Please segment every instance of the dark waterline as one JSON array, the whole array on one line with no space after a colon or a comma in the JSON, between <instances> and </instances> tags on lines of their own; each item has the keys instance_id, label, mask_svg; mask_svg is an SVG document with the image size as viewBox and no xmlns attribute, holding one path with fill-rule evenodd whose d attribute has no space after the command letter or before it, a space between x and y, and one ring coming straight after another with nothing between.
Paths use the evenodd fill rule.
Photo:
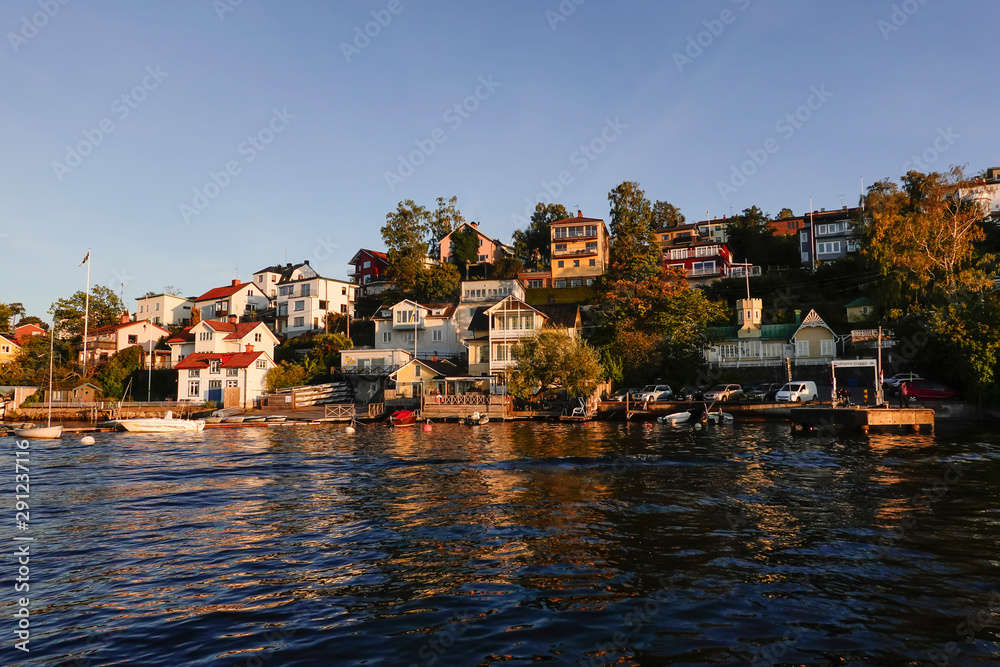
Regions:
<instances>
[{"instance_id":1,"label":"dark waterline","mask_svg":"<svg viewBox=\"0 0 1000 667\"><path fill-rule=\"evenodd\" d=\"M31 441L31 653L14 650L14 558L7 558L0 665L380 665L673 664L1000 665L1000 433L880 435L853 439L790 435L787 425L739 425L698 432L650 425L520 423L467 427L437 424L433 430L365 428L350 436L339 426L216 430L194 436L96 435L97 443ZM13 545L14 440L4 437L7 540Z\"/></svg>"}]
</instances>

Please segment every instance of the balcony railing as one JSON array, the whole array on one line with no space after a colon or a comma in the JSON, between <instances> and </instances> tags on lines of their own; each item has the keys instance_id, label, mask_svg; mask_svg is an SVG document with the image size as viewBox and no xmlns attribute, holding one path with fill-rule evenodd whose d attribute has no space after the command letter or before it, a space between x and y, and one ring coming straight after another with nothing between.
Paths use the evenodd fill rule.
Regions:
<instances>
[{"instance_id":1,"label":"balcony railing","mask_svg":"<svg viewBox=\"0 0 1000 667\"><path fill-rule=\"evenodd\" d=\"M677 249L665 248L663 252L665 260L674 260L691 259L715 257L720 254L718 246L713 246L702 249L697 248Z\"/></svg>"},{"instance_id":2,"label":"balcony railing","mask_svg":"<svg viewBox=\"0 0 1000 667\"><path fill-rule=\"evenodd\" d=\"M593 255L598 255L598 248L594 247L595 248L579 249L571 250L553 251L552 255L554 258L571 256L575 257Z\"/></svg>"}]
</instances>

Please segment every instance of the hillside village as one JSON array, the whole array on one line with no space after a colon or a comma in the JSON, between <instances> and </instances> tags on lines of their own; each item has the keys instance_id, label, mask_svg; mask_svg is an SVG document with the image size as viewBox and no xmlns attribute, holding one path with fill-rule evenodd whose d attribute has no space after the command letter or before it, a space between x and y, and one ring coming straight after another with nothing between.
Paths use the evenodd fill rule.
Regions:
<instances>
[{"instance_id":1,"label":"hillside village","mask_svg":"<svg viewBox=\"0 0 1000 667\"><path fill-rule=\"evenodd\" d=\"M201 405L251 407L271 388L336 379L351 381L357 400L370 400L389 389L394 397L433 399L454 394L501 392L518 365L518 343L544 329L554 329L595 349L607 378L617 385L652 381L703 386L720 381L778 380L790 373L823 381L832 359L873 356L880 340L887 368L945 374L941 353L978 354L966 331L950 339L925 329L949 307L982 308L995 313L997 298L987 285L971 298L966 284L932 302L935 279L923 288L893 286L891 262L873 234L893 193L885 181L872 187L859 206L794 214L787 209L772 218L752 206L736 216L689 222L666 202L650 203L636 184L624 183L609 195L612 206L610 221L540 202L529 227L503 243L487 225L464 220L453 200L439 199L437 212L403 201L382 230L384 248L358 248L343 276L321 276L308 261L264 266L245 281L235 280L188 297L165 291L138 296L131 309L122 308L108 289L100 326L61 330L59 341L64 366L53 400L83 401L102 396L120 398L126 389L122 378L107 370L131 355L123 373L152 368L157 386L130 394ZM996 278L997 218L1000 214L1000 168L951 188L942 201L971 202L977 209L975 247L951 270ZM8 332L0 336L0 385L14 386L28 378L26 348L46 338L48 324L9 304ZM996 357L977 376L943 377L989 395L996 382ZM978 341L993 355L1000 347L993 320ZM428 220L427 233L412 233L420 216Z\"/></svg>"}]
</instances>

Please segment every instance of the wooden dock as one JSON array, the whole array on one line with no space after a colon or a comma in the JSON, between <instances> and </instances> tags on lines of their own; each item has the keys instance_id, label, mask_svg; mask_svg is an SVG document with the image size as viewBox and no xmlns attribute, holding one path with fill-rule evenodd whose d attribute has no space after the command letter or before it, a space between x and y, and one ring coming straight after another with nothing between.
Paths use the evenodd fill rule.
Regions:
<instances>
[{"instance_id":1,"label":"wooden dock","mask_svg":"<svg viewBox=\"0 0 1000 667\"><path fill-rule=\"evenodd\" d=\"M931 433L934 429L934 410L926 408L852 407L840 408L825 407L801 407L790 410L792 430L800 429L807 431L820 430L834 432L850 430L868 433L871 428L904 428L918 433L922 427L927 427Z\"/></svg>"}]
</instances>

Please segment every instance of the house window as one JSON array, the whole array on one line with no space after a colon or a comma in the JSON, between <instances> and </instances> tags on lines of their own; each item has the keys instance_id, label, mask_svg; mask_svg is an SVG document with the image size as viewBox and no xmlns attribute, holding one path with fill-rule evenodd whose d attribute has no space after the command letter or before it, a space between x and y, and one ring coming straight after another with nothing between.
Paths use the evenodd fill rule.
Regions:
<instances>
[{"instance_id":1,"label":"house window","mask_svg":"<svg viewBox=\"0 0 1000 667\"><path fill-rule=\"evenodd\" d=\"M530 279L526 282L528 282L528 289L539 289L544 287L544 280L540 279Z\"/></svg>"},{"instance_id":2,"label":"house window","mask_svg":"<svg viewBox=\"0 0 1000 667\"><path fill-rule=\"evenodd\" d=\"M300 328L304 326L304 317L295 317L293 322L293 326L297 328Z\"/></svg>"},{"instance_id":3,"label":"house window","mask_svg":"<svg viewBox=\"0 0 1000 667\"><path fill-rule=\"evenodd\" d=\"M227 377L237 377L238 375L238 369L234 369L230 368L232 369L227 369L226 373Z\"/></svg>"},{"instance_id":4,"label":"house window","mask_svg":"<svg viewBox=\"0 0 1000 667\"><path fill-rule=\"evenodd\" d=\"M768 343L763 345L763 356L771 358L778 358L782 356L782 345L779 343Z\"/></svg>"},{"instance_id":5,"label":"house window","mask_svg":"<svg viewBox=\"0 0 1000 667\"><path fill-rule=\"evenodd\" d=\"M238 380L226 380L226 387L229 388L235 388L239 386L239 384Z\"/></svg>"},{"instance_id":6,"label":"house window","mask_svg":"<svg viewBox=\"0 0 1000 667\"><path fill-rule=\"evenodd\" d=\"M687 249L672 249L671 252L671 260L685 259L687 255Z\"/></svg>"},{"instance_id":7,"label":"house window","mask_svg":"<svg viewBox=\"0 0 1000 667\"><path fill-rule=\"evenodd\" d=\"M313 322L313 328L318 330L319 326L319 319L318 317L314 317Z\"/></svg>"},{"instance_id":8,"label":"house window","mask_svg":"<svg viewBox=\"0 0 1000 667\"><path fill-rule=\"evenodd\" d=\"M222 380L210 380L208 384L208 389L221 389L222 385Z\"/></svg>"},{"instance_id":9,"label":"house window","mask_svg":"<svg viewBox=\"0 0 1000 667\"><path fill-rule=\"evenodd\" d=\"M567 247L567 243L558 243L556 244L555 245L555 251L558 252L566 251Z\"/></svg>"},{"instance_id":10,"label":"house window","mask_svg":"<svg viewBox=\"0 0 1000 667\"><path fill-rule=\"evenodd\" d=\"M573 260L573 266L575 267L579 267L580 265L579 261L580 260L577 259Z\"/></svg>"},{"instance_id":11,"label":"house window","mask_svg":"<svg viewBox=\"0 0 1000 667\"><path fill-rule=\"evenodd\" d=\"M259 369L265 369L267 368L267 364L266 360L262 359L256 362L256 368Z\"/></svg>"},{"instance_id":12,"label":"house window","mask_svg":"<svg viewBox=\"0 0 1000 667\"><path fill-rule=\"evenodd\" d=\"M564 261L560 260L557 263L558 268L564 268Z\"/></svg>"},{"instance_id":13,"label":"house window","mask_svg":"<svg viewBox=\"0 0 1000 667\"><path fill-rule=\"evenodd\" d=\"M346 286L342 286L342 295L346 295L348 294Z\"/></svg>"},{"instance_id":14,"label":"house window","mask_svg":"<svg viewBox=\"0 0 1000 667\"><path fill-rule=\"evenodd\" d=\"M558 288L562 288L566 287L566 280L564 279L559 279L554 281L554 287Z\"/></svg>"},{"instance_id":15,"label":"house window","mask_svg":"<svg viewBox=\"0 0 1000 667\"><path fill-rule=\"evenodd\" d=\"M370 268L371 264L370 260L363 262L363 268L366 269Z\"/></svg>"},{"instance_id":16,"label":"house window","mask_svg":"<svg viewBox=\"0 0 1000 667\"><path fill-rule=\"evenodd\" d=\"M262 340L262 334L258 333L257 332L254 336L254 341L257 342L261 342Z\"/></svg>"},{"instance_id":17,"label":"house window","mask_svg":"<svg viewBox=\"0 0 1000 667\"><path fill-rule=\"evenodd\" d=\"M738 348L736 344L723 344L719 346L719 353L721 358L726 359L736 358L738 353Z\"/></svg>"},{"instance_id":18,"label":"house window","mask_svg":"<svg viewBox=\"0 0 1000 667\"><path fill-rule=\"evenodd\" d=\"M341 304L340 307L340 311L342 314L346 314L348 312L348 308L347 304Z\"/></svg>"},{"instance_id":19,"label":"house window","mask_svg":"<svg viewBox=\"0 0 1000 667\"><path fill-rule=\"evenodd\" d=\"M416 313L412 310L401 310L396 312L396 324L411 324L415 322Z\"/></svg>"},{"instance_id":20,"label":"house window","mask_svg":"<svg viewBox=\"0 0 1000 667\"><path fill-rule=\"evenodd\" d=\"M392 341L392 332L390 331L385 331L387 332L383 332L383 343L391 343Z\"/></svg>"},{"instance_id":21,"label":"house window","mask_svg":"<svg viewBox=\"0 0 1000 667\"><path fill-rule=\"evenodd\" d=\"M589 261L589 266L596 266L596 259L591 258Z\"/></svg>"},{"instance_id":22,"label":"house window","mask_svg":"<svg viewBox=\"0 0 1000 667\"><path fill-rule=\"evenodd\" d=\"M440 330L433 330L432 333L432 342L439 342L443 340L443 332Z\"/></svg>"},{"instance_id":23,"label":"house window","mask_svg":"<svg viewBox=\"0 0 1000 667\"><path fill-rule=\"evenodd\" d=\"M216 359L210 360L210 374L218 374L220 371L220 360Z\"/></svg>"},{"instance_id":24,"label":"house window","mask_svg":"<svg viewBox=\"0 0 1000 667\"><path fill-rule=\"evenodd\" d=\"M810 354L810 346L808 340L797 340L795 344L796 346L796 355L802 357L808 357Z\"/></svg>"},{"instance_id":25,"label":"house window","mask_svg":"<svg viewBox=\"0 0 1000 667\"><path fill-rule=\"evenodd\" d=\"M138 340L138 336L136 335L128 335L127 340L128 340L128 344L131 345L137 344Z\"/></svg>"},{"instance_id":26,"label":"house window","mask_svg":"<svg viewBox=\"0 0 1000 667\"><path fill-rule=\"evenodd\" d=\"M262 274L257 277L258 278L257 282L259 283L263 283L264 281L264 277L266 277Z\"/></svg>"},{"instance_id":27,"label":"house window","mask_svg":"<svg viewBox=\"0 0 1000 667\"><path fill-rule=\"evenodd\" d=\"M200 375L200 370L198 369L189 369L189 373L188 374L189 378L192 377L199 377Z\"/></svg>"},{"instance_id":28,"label":"house window","mask_svg":"<svg viewBox=\"0 0 1000 667\"><path fill-rule=\"evenodd\" d=\"M301 287L301 295L304 296L309 296L310 294L310 285L304 283Z\"/></svg>"},{"instance_id":29,"label":"house window","mask_svg":"<svg viewBox=\"0 0 1000 667\"><path fill-rule=\"evenodd\" d=\"M597 250L597 244L596 240L591 242L587 242L586 245L586 250L589 252L596 252Z\"/></svg>"},{"instance_id":30,"label":"house window","mask_svg":"<svg viewBox=\"0 0 1000 667\"><path fill-rule=\"evenodd\" d=\"M835 241L833 242L822 242L817 244L818 254L836 254L841 252L841 241Z\"/></svg>"},{"instance_id":31,"label":"house window","mask_svg":"<svg viewBox=\"0 0 1000 667\"><path fill-rule=\"evenodd\" d=\"M327 301L319 301L318 305L320 310L326 310L327 308Z\"/></svg>"},{"instance_id":32,"label":"house window","mask_svg":"<svg viewBox=\"0 0 1000 667\"><path fill-rule=\"evenodd\" d=\"M595 283L595 279L593 278L587 278L586 280L586 284L587 286L591 286Z\"/></svg>"},{"instance_id":33,"label":"house window","mask_svg":"<svg viewBox=\"0 0 1000 667\"><path fill-rule=\"evenodd\" d=\"M300 301L296 301L294 305L294 311L298 312L300 311L304 311L305 307L305 301L301 300Z\"/></svg>"},{"instance_id":34,"label":"house window","mask_svg":"<svg viewBox=\"0 0 1000 667\"><path fill-rule=\"evenodd\" d=\"M693 265L692 275L707 275L715 273L715 261L695 262Z\"/></svg>"},{"instance_id":35,"label":"house window","mask_svg":"<svg viewBox=\"0 0 1000 667\"><path fill-rule=\"evenodd\" d=\"M199 396L200 392L200 381L189 381L188 397L195 397Z\"/></svg>"},{"instance_id":36,"label":"house window","mask_svg":"<svg viewBox=\"0 0 1000 667\"><path fill-rule=\"evenodd\" d=\"M835 344L834 340L830 339L820 340L820 354L823 356L835 356Z\"/></svg>"},{"instance_id":37,"label":"house window","mask_svg":"<svg viewBox=\"0 0 1000 667\"><path fill-rule=\"evenodd\" d=\"M417 364L414 365L413 373L413 377L416 378L421 378L421 366Z\"/></svg>"},{"instance_id":38,"label":"house window","mask_svg":"<svg viewBox=\"0 0 1000 667\"><path fill-rule=\"evenodd\" d=\"M158 303L154 304L154 309L155 311L159 311L160 309L160 305L161 304Z\"/></svg>"},{"instance_id":39,"label":"house window","mask_svg":"<svg viewBox=\"0 0 1000 667\"><path fill-rule=\"evenodd\" d=\"M570 286L573 287L579 287L583 285L583 283L582 279L571 279L570 282Z\"/></svg>"},{"instance_id":40,"label":"house window","mask_svg":"<svg viewBox=\"0 0 1000 667\"><path fill-rule=\"evenodd\" d=\"M140 314L144 312L143 310L143 306L141 304L138 311Z\"/></svg>"}]
</instances>

